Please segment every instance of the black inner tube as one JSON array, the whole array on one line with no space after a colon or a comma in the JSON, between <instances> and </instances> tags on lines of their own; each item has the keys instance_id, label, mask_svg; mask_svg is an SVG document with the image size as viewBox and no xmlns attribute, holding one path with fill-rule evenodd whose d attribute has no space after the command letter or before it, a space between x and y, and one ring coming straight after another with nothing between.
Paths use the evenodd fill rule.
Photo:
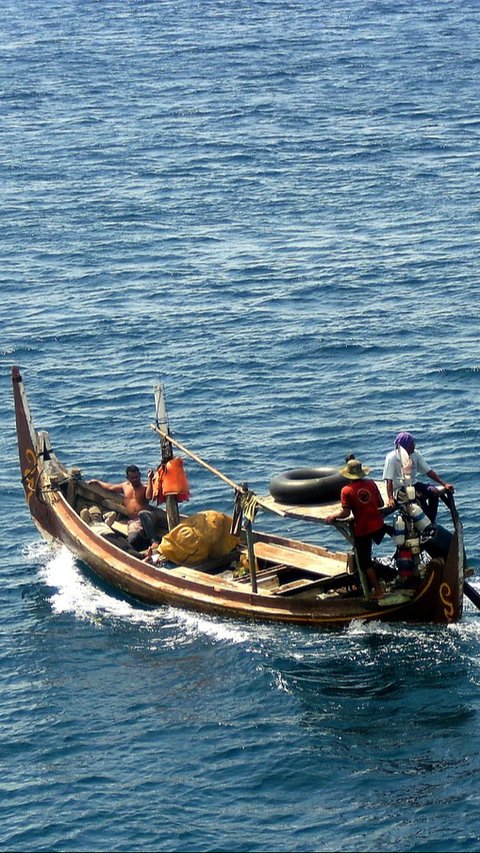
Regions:
<instances>
[{"instance_id":1,"label":"black inner tube","mask_svg":"<svg viewBox=\"0 0 480 853\"><path fill-rule=\"evenodd\" d=\"M300 505L312 505L331 502L339 500L342 487L351 481L339 473L338 469L334 468L322 467L324 468L301 468L289 470L274 477L270 484L270 494L278 501L282 503Z\"/></svg>"}]
</instances>

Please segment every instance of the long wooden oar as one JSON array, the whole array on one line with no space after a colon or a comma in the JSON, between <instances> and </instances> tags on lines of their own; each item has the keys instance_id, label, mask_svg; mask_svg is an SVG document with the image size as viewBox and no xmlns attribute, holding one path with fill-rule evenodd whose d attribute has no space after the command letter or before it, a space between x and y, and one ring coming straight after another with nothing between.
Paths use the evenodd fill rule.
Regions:
<instances>
[{"instance_id":1,"label":"long wooden oar","mask_svg":"<svg viewBox=\"0 0 480 853\"><path fill-rule=\"evenodd\" d=\"M475 590L468 582L464 580L463 587L464 594L469 598L472 603L474 603L477 608L480 609L480 593Z\"/></svg>"},{"instance_id":2,"label":"long wooden oar","mask_svg":"<svg viewBox=\"0 0 480 853\"><path fill-rule=\"evenodd\" d=\"M242 492L244 491L243 487L233 481L217 469L208 463L192 451L187 448L163 430L158 427L158 426L151 424L151 429L152 429L172 444L192 458L199 464L221 479L236 491Z\"/></svg>"}]
</instances>

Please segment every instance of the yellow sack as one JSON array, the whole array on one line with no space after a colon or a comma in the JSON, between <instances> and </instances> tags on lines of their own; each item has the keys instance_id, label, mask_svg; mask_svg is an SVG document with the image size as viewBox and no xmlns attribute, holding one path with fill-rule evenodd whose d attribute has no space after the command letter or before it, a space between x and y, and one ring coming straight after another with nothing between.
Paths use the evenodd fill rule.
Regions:
<instances>
[{"instance_id":1,"label":"yellow sack","mask_svg":"<svg viewBox=\"0 0 480 853\"><path fill-rule=\"evenodd\" d=\"M166 559L177 564L196 565L210 559L218 558L227 555L237 546L239 538L230 533L232 518L220 512L208 510L196 514L183 521L162 538L159 550Z\"/></svg>"}]
</instances>

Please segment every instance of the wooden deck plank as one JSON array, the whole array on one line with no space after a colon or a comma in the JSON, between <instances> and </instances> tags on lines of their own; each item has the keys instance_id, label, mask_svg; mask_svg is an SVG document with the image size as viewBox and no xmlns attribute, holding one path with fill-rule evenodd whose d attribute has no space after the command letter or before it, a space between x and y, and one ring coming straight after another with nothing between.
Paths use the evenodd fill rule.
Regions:
<instances>
[{"instance_id":1,"label":"wooden deck plank","mask_svg":"<svg viewBox=\"0 0 480 853\"><path fill-rule=\"evenodd\" d=\"M218 575L204 572L199 569L191 568L184 566L178 566L167 571L171 574L191 580L207 584L212 587L218 587L231 589L233 588L238 589L238 583L234 580L229 580Z\"/></svg>"},{"instance_id":2,"label":"wooden deck plank","mask_svg":"<svg viewBox=\"0 0 480 853\"><path fill-rule=\"evenodd\" d=\"M285 517L296 518L321 523L325 523L325 519L340 507L340 498L334 502L312 505L288 504L279 502L270 495L258 497L260 505L267 511ZM376 484L386 505L388 500L384 481L376 481Z\"/></svg>"},{"instance_id":3,"label":"wooden deck plank","mask_svg":"<svg viewBox=\"0 0 480 853\"><path fill-rule=\"evenodd\" d=\"M314 579L299 579L280 586L272 592L279 596L286 595L294 595L315 590L319 592L323 590L330 591L340 587L342 585L347 585L352 583L353 575L346 573L341 573L337 576L339 580L336 583L329 578L321 577Z\"/></svg>"},{"instance_id":4,"label":"wooden deck plank","mask_svg":"<svg viewBox=\"0 0 480 853\"><path fill-rule=\"evenodd\" d=\"M288 547L266 542L255 542L254 548L257 559L265 559L284 564L301 569L312 571L324 576L332 576L346 571L347 567L347 559L342 559L314 554L307 551L301 551Z\"/></svg>"}]
</instances>

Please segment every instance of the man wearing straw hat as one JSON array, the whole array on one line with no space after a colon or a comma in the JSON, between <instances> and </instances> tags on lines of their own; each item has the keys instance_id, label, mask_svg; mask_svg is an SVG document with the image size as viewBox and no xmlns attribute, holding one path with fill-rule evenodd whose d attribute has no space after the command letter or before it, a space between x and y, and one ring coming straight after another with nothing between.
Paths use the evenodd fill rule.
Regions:
<instances>
[{"instance_id":1,"label":"man wearing straw hat","mask_svg":"<svg viewBox=\"0 0 480 853\"><path fill-rule=\"evenodd\" d=\"M354 545L360 569L367 577L373 589L373 598L383 598L383 592L380 586L376 572L372 564L372 542L380 543L387 531L380 508L384 506L384 501L376 484L372 479L368 479L369 468L365 466L358 459L349 459L340 473L352 482L342 488L340 497L341 509L327 517L325 521L330 524L337 520L348 518L351 512L353 516Z\"/></svg>"}]
</instances>

